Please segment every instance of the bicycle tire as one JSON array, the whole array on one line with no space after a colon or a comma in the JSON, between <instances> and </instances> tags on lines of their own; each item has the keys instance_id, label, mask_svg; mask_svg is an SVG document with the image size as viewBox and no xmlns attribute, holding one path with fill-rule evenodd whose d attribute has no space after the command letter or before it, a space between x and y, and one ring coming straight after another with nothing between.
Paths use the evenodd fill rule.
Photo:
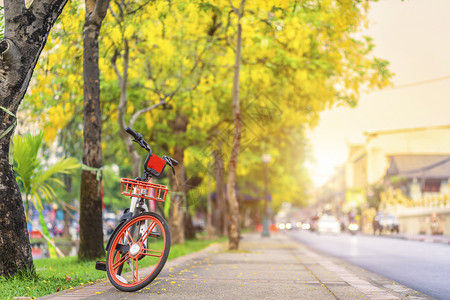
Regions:
<instances>
[{"instance_id":1,"label":"bicycle tire","mask_svg":"<svg viewBox=\"0 0 450 300\"><path fill-rule=\"evenodd\" d=\"M112 285L119 290L127 292L131 292L136 291L145 287L149 284L158 276L165 264L170 251L171 238L170 237L170 230L166 220L161 216L152 212L144 212L132 218L122 225L120 229L115 236L107 253L106 268L108 277ZM130 228L138 229L130 232ZM131 281L126 278L132 277ZM147 248L142 247L146 244Z\"/></svg>"}]
</instances>

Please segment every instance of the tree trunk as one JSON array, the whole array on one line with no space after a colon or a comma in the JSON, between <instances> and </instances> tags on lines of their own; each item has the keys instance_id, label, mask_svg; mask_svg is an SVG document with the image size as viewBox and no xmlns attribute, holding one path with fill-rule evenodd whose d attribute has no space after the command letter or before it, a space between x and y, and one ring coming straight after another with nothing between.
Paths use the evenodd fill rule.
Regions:
<instances>
[{"instance_id":1,"label":"tree trunk","mask_svg":"<svg viewBox=\"0 0 450 300\"><path fill-rule=\"evenodd\" d=\"M213 221L213 215L211 191L211 183L209 171L209 166L206 174L207 178L207 208L206 212L207 222L207 233L209 238L210 238L214 235L215 229L214 230L212 219Z\"/></svg>"},{"instance_id":2,"label":"tree trunk","mask_svg":"<svg viewBox=\"0 0 450 300\"><path fill-rule=\"evenodd\" d=\"M194 239L196 236L196 231L192 221L192 217L187 208L186 211L186 212L183 217L184 221L185 240L186 239Z\"/></svg>"},{"instance_id":3,"label":"tree trunk","mask_svg":"<svg viewBox=\"0 0 450 300\"><path fill-rule=\"evenodd\" d=\"M227 233L227 224L226 220L227 214L227 207L225 189L225 177L224 160L220 149L221 145L213 151L214 165L214 169L216 185L216 192L217 208L218 208L215 212L216 230L216 234L223 235Z\"/></svg>"},{"instance_id":4,"label":"tree trunk","mask_svg":"<svg viewBox=\"0 0 450 300\"><path fill-rule=\"evenodd\" d=\"M193 219L189 208L190 203L189 192L194 189L198 187L201 183L203 179L200 177L196 176L190 177L188 178L186 171L184 177L189 179L185 179L184 187L184 191L187 197L186 198L186 205L184 211L184 226L185 238L188 239L194 239L196 236L196 229L193 223Z\"/></svg>"},{"instance_id":5,"label":"tree trunk","mask_svg":"<svg viewBox=\"0 0 450 300\"><path fill-rule=\"evenodd\" d=\"M245 4L245 0L242 0L240 5L239 10L233 8L238 17L237 33L236 38L236 48L233 85L232 106L235 129L230 159L229 164L227 184L228 207L229 215L229 250L238 249L239 245L239 205L236 194L236 173L237 161L239 153L241 136L241 129L242 125L239 104L239 84L240 74L241 54L242 32L241 18L243 16Z\"/></svg>"},{"instance_id":6,"label":"tree trunk","mask_svg":"<svg viewBox=\"0 0 450 300\"><path fill-rule=\"evenodd\" d=\"M24 1L10 1L6 0L3 2L5 17L5 30L4 39L0 41L0 174L0 276L10 276L28 269L33 271L33 264L23 204L19 188L15 180L13 169L10 162L10 139L13 135L16 119L15 115L27 89L36 64L40 54L47 40L48 35L54 23L68 0L36 0L31 3L30 7L26 9Z\"/></svg>"},{"instance_id":7,"label":"tree trunk","mask_svg":"<svg viewBox=\"0 0 450 300\"><path fill-rule=\"evenodd\" d=\"M100 169L102 165L101 132L100 89L98 59L98 55L99 46L98 39L102 21L106 14L109 0L86 0L86 15L83 33L84 50L83 65L84 89L84 142L83 163L85 166L81 175L80 208L80 246L78 256L79 260L95 259L104 255L102 220L102 208L101 185Z\"/></svg>"},{"instance_id":8,"label":"tree trunk","mask_svg":"<svg viewBox=\"0 0 450 300\"><path fill-rule=\"evenodd\" d=\"M174 159L178 161L179 165L175 168L176 176L169 172L170 183L172 194L170 199L171 203L169 215L169 222L171 231L171 235L172 243L177 244L184 244L185 240L184 225L184 218L183 211L185 199L185 192L183 184L185 180L184 175L184 164L183 159L184 153L184 149L178 146L175 146Z\"/></svg>"},{"instance_id":9,"label":"tree trunk","mask_svg":"<svg viewBox=\"0 0 450 300\"><path fill-rule=\"evenodd\" d=\"M69 213L64 210L64 226L63 230L62 235L63 238L67 238L67 240L70 236L70 221L71 217L70 217Z\"/></svg>"},{"instance_id":10,"label":"tree trunk","mask_svg":"<svg viewBox=\"0 0 450 300\"><path fill-rule=\"evenodd\" d=\"M184 210L186 198L185 180L186 182L184 164L184 148L178 144L174 148L174 154L173 158L178 161L179 165L175 169L176 175L174 176L170 171L169 174L171 190L174 192L170 200L171 202L169 217L169 221L172 237L172 242L175 244L184 244L185 240L184 223ZM172 131L176 136L186 132L188 123L188 117L179 112L176 118L171 124Z\"/></svg>"},{"instance_id":11,"label":"tree trunk","mask_svg":"<svg viewBox=\"0 0 450 300\"><path fill-rule=\"evenodd\" d=\"M127 90L128 76L129 54L129 48L127 39L123 38L124 53L121 55L117 49L111 61L112 64L117 76L120 90L120 97L118 109L118 121L121 135L126 147L126 149L131 159L132 165L132 176L135 178L141 175L141 171L142 159L137 152L134 147L132 139L130 135L126 131L127 126L125 121L125 117L127 108ZM123 60L123 63L122 74L117 67L116 60L120 54ZM134 126L130 123L130 127Z\"/></svg>"},{"instance_id":12,"label":"tree trunk","mask_svg":"<svg viewBox=\"0 0 450 300\"><path fill-rule=\"evenodd\" d=\"M33 270L33 263L30 244L25 217L24 209L18 185L15 180L13 170L7 158L4 158L4 153L8 153L9 139L2 139L0 142L0 154L2 158L0 160L0 252L0 276L8 277L18 272L28 269ZM5 144L4 140L8 141Z\"/></svg>"}]
</instances>

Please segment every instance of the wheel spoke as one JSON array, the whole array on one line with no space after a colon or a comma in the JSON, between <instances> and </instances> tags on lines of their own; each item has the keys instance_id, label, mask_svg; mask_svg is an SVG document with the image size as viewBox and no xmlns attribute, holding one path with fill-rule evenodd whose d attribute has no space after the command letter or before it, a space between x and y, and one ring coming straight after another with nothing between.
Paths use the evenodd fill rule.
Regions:
<instances>
[{"instance_id":1,"label":"wheel spoke","mask_svg":"<svg viewBox=\"0 0 450 300\"><path fill-rule=\"evenodd\" d=\"M161 257L163 255L163 251L159 251L150 249L143 249L142 255L157 257ZM153 253L148 253L151 252Z\"/></svg>"},{"instance_id":2,"label":"wheel spoke","mask_svg":"<svg viewBox=\"0 0 450 300\"><path fill-rule=\"evenodd\" d=\"M138 259L134 259L132 260L133 268L133 282L137 282L139 281L138 272Z\"/></svg>"},{"instance_id":3,"label":"wheel spoke","mask_svg":"<svg viewBox=\"0 0 450 300\"><path fill-rule=\"evenodd\" d=\"M118 262L117 260L115 264L113 264L112 268L115 270L116 269L121 265L129 258L129 254L128 253L122 257Z\"/></svg>"},{"instance_id":4,"label":"wheel spoke","mask_svg":"<svg viewBox=\"0 0 450 300\"><path fill-rule=\"evenodd\" d=\"M148 236L153 230L156 227L157 223L155 222L153 222L147 229L140 239L139 239L137 243L139 243L141 245L143 242L144 241L148 238Z\"/></svg>"},{"instance_id":5,"label":"wheel spoke","mask_svg":"<svg viewBox=\"0 0 450 300\"><path fill-rule=\"evenodd\" d=\"M128 230L129 229L126 229L124 234L130 246L131 245L134 243L134 241L131 235Z\"/></svg>"}]
</instances>

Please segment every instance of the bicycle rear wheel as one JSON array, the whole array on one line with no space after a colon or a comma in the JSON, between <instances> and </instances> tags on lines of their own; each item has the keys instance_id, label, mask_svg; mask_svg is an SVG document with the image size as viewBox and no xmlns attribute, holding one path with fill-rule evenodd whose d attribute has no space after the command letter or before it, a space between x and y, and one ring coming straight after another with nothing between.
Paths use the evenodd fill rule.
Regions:
<instances>
[{"instance_id":1,"label":"bicycle rear wheel","mask_svg":"<svg viewBox=\"0 0 450 300\"><path fill-rule=\"evenodd\" d=\"M125 223L120 229L116 235L107 254L106 269L108 277L112 285L122 291L132 292L140 289L146 286L156 278L162 269L166 261L170 251L170 232L169 227L165 219L156 213L149 212L145 212L134 217Z\"/></svg>"}]
</instances>

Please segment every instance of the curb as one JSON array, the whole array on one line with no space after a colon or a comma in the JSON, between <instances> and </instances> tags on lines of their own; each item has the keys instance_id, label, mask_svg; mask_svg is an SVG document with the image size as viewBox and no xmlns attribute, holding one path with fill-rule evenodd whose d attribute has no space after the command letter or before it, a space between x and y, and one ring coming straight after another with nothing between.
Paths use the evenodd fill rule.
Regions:
<instances>
[{"instance_id":1,"label":"curb","mask_svg":"<svg viewBox=\"0 0 450 300\"><path fill-rule=\"evenodd\" d=\"M390 279L384 275L381 275L365 269L357 265L347 261L339 257L331 255L321 250L316 249L309 245L303 244L303 246L307 249L306 253L313 257L315 256L318 262L329 271L340 277L351 286L356 289L365 296L362 296L372 300L411 299L422 300L435 299L427 295ZM298 242L300 242L290 235L288 237L293 240ZM395 237L399 239L402 237Z\"/></svg>"},{"instance_id":2,"label":"curb","mask_svg":"<svg viewBox=\"0 0 450 300\"><path fill-rule=\"evenodd\" d=\"M96 295L101 294L111 289L115 289L109 281L107 277L97 280L90 284L86 284L82 285L69 289L37 298L37 300L62 299L83 299L92 296ZM225 246L226 241L222 243L214 243L210 245L206 248L197 252L192 253L172 259L167 261L163 269L168 269L179 265L203 255L204 254L209 252L213 252L222 250Z\"/></svg>"},{"instance_id":3,"label":"curb","mask_svg":"<svg viewBox=\"0 0 450 300\"><path fill-rule=\"evenodd\" d=\"M383 237L396 239L399 239L415 241L429 243L435 243L446 244L450 245L450 236L438 235L435 236L431 235L414 235L400 234L398 235L383 235L379 237ZM372 235L366 235L369 236L374 236Z\"/></svg>"}]
</instances>

